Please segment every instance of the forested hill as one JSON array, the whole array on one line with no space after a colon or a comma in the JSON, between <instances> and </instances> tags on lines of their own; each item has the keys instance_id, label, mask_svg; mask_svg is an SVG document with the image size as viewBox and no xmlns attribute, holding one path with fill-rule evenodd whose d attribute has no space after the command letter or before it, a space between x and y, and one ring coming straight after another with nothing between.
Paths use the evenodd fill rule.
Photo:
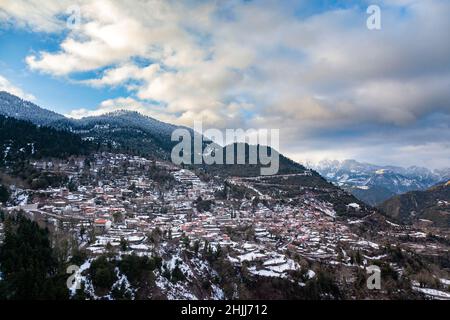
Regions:
<instances>
[{"instance_id":1,"label":"forested hill","mask_svg":"<svg viewBox=\"0 0 450 320\"><path fill-rule=\"evenodd\" d=\"M22 120L30 121L38 125L44 125L48 126L52 123L58 120L65 119L65 117L52 111L42 108L33 103L29 101L24 100L14 95L4 91L0 91L0 115L11 117Z\"/></svg>"},{"instance_id":2,"label":"forested hill","mask_svg":"<svg viewBox=\"0 0 450 320\"><path fill-rule=\"evenodd\" d=\"M414 191L396 196L384 202L379 208L389 217L403 223L413 223L419 220L423 222L428 222L435 226L442 228L450 228L450 181L444 184L435 186L425 191Z\"/></svg>"},{"instance_id":3,"label":"forested hill","mask_svg":"<svg viewBox=\"0 0 450 320\"><path fill-rule=\"evenodd\" d=\"M80 155L85 154L94 149L93 144L83 140L78 135L65 131L56 130L52 128L37 126L30 122L2 116L0 116L0 165L20 160L31 159L38 159L48 157L62 158L73 155Z\"/></svg>"}]
</instances>

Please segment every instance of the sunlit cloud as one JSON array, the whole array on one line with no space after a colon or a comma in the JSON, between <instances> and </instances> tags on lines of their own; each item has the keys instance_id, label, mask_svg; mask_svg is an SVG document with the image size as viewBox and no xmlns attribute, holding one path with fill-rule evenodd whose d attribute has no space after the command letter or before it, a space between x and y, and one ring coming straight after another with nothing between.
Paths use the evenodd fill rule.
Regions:
<instances>
[{"instance_id":1,"label":"sunlit cloud","mask_svg":"<svg viewBox=\"0 0 450 320\"><path fill-rule=\"evenodd\" d=\"M20 88L14 85L7 79L1 75L0 76L0 91L5 91L15 95L23 99L31 101L35 101L37 99L34 95L27 93Z\"/></svg>"},{"instance_id":2,"label":"sunlit cloud","mask_svg":"<svg viewBox=\"0 0 450 320\"><path fill-rule=\"evenodd\" d=\"M176 124L191 125L195 119L202 119L204 123L221 128L232 127L251 127L280 128L285 152L297 159L306 152L317 157L328 154L338 157L366 157L382 161L392 160L400 164L415 159L424 165L445 166L448 161L448 144L437 142L430 136L419 147L411 148L416 142L403 135L403 140L390 145L381 136L372 133L382 130L397 132L427 131L435 123L421 121L434 114L450 115L450 41L447 34L450 29L450 3L446 1L385 0L380 2L383 20L382 29L374 32L366 28L366 1L336 9L318 11L314 14L304 15L292 10L293 2L281 4L277 1L139 1L131 6L121 1L102 0L98 1L78 1L81 18L78 28L67 30L64 18L70 2L48 1L38 10L38 1L16 1L12 4L0 4L0 20L31 31L64 34L57 49L28 53L25 59L29 70L47 75L69 79L76 74L88 74L87 78L74 81L79 85L97 88L125 88L128 96L106 100L98 105L73 110L67 114L74 117L100 114L121 109L135 110ZM339 138L343 131L352 132L354 145L343 144ZM423 150L429 150L433 144L432 161L423 157ZM311 1L298 2L299 7L314 6ZM379 154L383 144L388 152L382 160Z\"/></svg>"}]
</instances>

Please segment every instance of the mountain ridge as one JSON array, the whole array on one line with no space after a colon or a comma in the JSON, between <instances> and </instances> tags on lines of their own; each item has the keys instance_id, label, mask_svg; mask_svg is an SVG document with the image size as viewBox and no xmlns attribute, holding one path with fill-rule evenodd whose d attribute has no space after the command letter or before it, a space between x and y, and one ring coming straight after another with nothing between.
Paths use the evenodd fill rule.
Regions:
<instances>
[{"instance_id":1,"label":"mountain ridge","mask_svg":"<svg viewBox=\"0 0 450 320\"><path fill-rule=\"evenodd\" d=\"M66 118L65 116L41 107L31 102L18 97L5 91L0 91L0 115L12 117L21 120L26 120L38 125L50 125L52 122ZM19 108L26 108L28 112L22 112Z\"/></svg>"},{"instance_id":2,"label":"mountain ridge","mask_svg":"<svg viewBox=\"0 0 450 320\"><path fill-rule=\"evenodd\" d=\"M361 200L371 205L377 205L393 196L407 192L417 190L425 190L435 185L441 184L450 174L450 169L431 170L423 167L413 166L406 168L395 166L383 166L367 163L360 162L350 159L345 161L331 160L325 160L315 164L311 163L307 163L306 165L316 170L329 181L345 189L353 194Z\"/></svg>"},{"instance_id":3,"label":"mountain ridge","mask_svg":"<svg viewBox=\"0 0 450 320\"><path fill-rule=\"evenodd\" d=\"M435 186L423 191L413 191L400 195L398 195L382 203L378 208L389 217L394 219L402 223L411 224L421 222L430 222L434 226L442 228L450 228L450 181L441 185Z\"/></svg>"}]
</instances>

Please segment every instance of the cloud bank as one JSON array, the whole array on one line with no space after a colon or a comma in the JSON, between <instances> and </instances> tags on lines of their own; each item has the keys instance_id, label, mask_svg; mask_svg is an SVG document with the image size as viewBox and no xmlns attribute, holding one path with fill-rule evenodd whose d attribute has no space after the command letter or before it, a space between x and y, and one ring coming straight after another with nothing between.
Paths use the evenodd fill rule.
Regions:
<instances>
[{"instance_id":1,"label":"cloud bank","mask_svg":"<svg viewBox=\"0 0 450 320\"><path fill-rule=\"evenodd\" d=\"M74 1L29 1L20 0L0 4L0 20L12 28L26 28L31 31L63 35L58 50L32 53L25 58L30 70L58 77L70 77L77 74L89 74L80 84L97 88L122 87L127 88L128 96L105 101L95 109L73 110L69 115L77 117L99 114L121 108L127 108L171 122L191 126L195 119L202 119L208 125L221 128L281 128L282 150L296 159L326 157L330 158L355 157L373 162L426 165L431 167L448 166L450 133L448 121L450 113L450 38L450 2L443 0L381 0L382 30L370 32L366 27L366 1L348 1L329 9L308 8L314 6L313 1L210 1L192 0L188 1L152 0L129 3L109 0L77 1L82 19L76 28L67 29L67 10Z\"/></svg>"}]
</instances>

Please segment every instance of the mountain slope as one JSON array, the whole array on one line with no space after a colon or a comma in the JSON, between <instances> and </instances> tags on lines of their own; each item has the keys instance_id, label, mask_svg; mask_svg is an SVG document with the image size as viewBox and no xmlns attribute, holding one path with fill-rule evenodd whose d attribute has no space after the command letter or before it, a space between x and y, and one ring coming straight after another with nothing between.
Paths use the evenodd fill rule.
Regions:
<instances>
[{"instance_id":1,"label":"mountain slope","mask_svg":"<svg viewBox=\"0 0 450 320\"><path fill-rule=\"evenodd\" d=\"M4 91L0 91L0 115L11 117L22 120L26 120L38 125L49 125L54 122L65 118L64 116L56 113L49 110L44 109L28 101L22 99L9 93Z\"/></svg>"},{"instance_id":2,"label":"mountain slope","mask_svg":"<svg viewBox=\"0 0 450 320\"><path fill-rule=\"evenodd\" d=\"M178 128L183 128L194 132L190 129L162 122L135 112L127 111L118 111L94 117L88 117L80 119L71 119L51 111L42 108L30 102L23 100L18 97L3 91L0 94L0 115L11 117L22 120L26 120L38 125L44 125L63 130L71 131L86 139L108 147L112 150L137 154L148 156L152 156L156 158L169 159L171 149L176 142L171 142L171 133Z\"/></svg>"},{"instance_id":3,"label":"mountain slope","mask_svg":"<svg viewBox=\"0 0 450 320\"><path fill-rule=\"evenodd\" d=\"M449 228L450 226L450 181L447 183L433 187L425 191L417 191L409 192L405 194L396 196L382 203L379 207L386 215L403 223L413 223L418 221L419 219L431 221L434 226L438 227Z\"/></svg>"},{"instance_id":4,"label":"mountain slope","mask_svg":"<svg viewBox=\"0 0 450 320\"><path fill-rule=\"evenodd\" d=\"M159 121L150 117L145 116L136 112L122 110L94 117L88 117L80 119L61 119L51 124L55 127L69 130L80 135L84 138L109 146L110 149L163 159L169 159L171 150L176 143L171 141L171 135L174 130L181 127Z\"/></svg>"},{"instance_id":5,"label":"mountain slope","mask_svg":"<svg viewBox=\"0 0 450 320\"><path fill-rule=\"evenodd\" d=\"M193 138L194 134L192 129L177 126L165 123L149 117L144 116L136 112L124 111L118 111L95 117L90 117L79 119L71 119L56 114L45 121L55 128L77 134L85 140L95 142L96 146L111 151L118 151L166 160L170 159L172 148L179 141L170 141L173 130L180 128L187 129ZM311 192L318 195L323 201L327 201L332 204L338 213L344 215L348 213L359 216L365 216L372 211L351 195L343 191L338 187L331 184L324 179L316 172L308 170L303 166L285 157L276 150L270 149L269 154L279 153L279 166L278 176L273 177L277 183L268 183L271 189L281 188L280 192L290 195L305 194ZM261 173L261 168L266 166L248 164L249 145L245 145L246 164L214 165L199 165L189 166L194 169L202 171L212 176L218 176L222 180L228 177L258 177ZM0 110L7 111L14 109L14 117L23 118L28 110L23 101L19 98L13 99L10 94L7 105L0 103ZM52 113L45 113L45 110L33 105L41 116L30 120L42 125L44 116ZM357 204L361 210L355 210L347 208L348 204ZM205 146L212 143L208 139L204 139L203 148L204 153L208 152ZM14 108L11 107L10 99L15 103ZM234 144L235 152L239 144ZM237 163L235 155L233 163ZM262 146L257 146L258 151ZM224 153L224 164L226 158Z\"/></svg>"},{"instance_id":6,"label":"mountain slope","mask_svg":"<svg viewBox=\"0 0 450 320\"><path fill-rule=\"evenodd\" d=\"M0 166L20 160L37 159L47 157L54 157L63 158L72 155L76 155L85 154L91 150L92 146L90 143L84 141L78 136L70 132L57 130L47 127L38 127L30 122L2 116L0 116Z\"/></svg>"},{"instance_id":7,"label":"mountain slope","mask_svg":"<svg viewBox=\"0 0 450 320\"><path fill-rule=\"evenodd\" d=\"M250 146L249 144L237 143L232 144L222 147L216 144L210 142L206 142L203 154L208 154L208 150L213 149L223 155L222 160L222 164L214 164L210 165L206 164L192 166L193 168L202 170L213 175L217 175L226 177L231 176L252 177L261 175L261 168L269 168L271 164L263 165L260 156L260 151L264 156L267 151L267 156L271 158L272 165L277 160L279 161L277 174L287 174L302 173L307 170L302 164L297 163L281 154L276 150L269 147L265 150L261 151L262 145ZM226 153L229 148L235 151L232 164L227 164ZM237 155L239 149L245 151L245 164L238 164L238 159ZM257 164L250 164L250 157L251 147L256 153ZM275 169L275 164L271 167Z\"/></svg>"}]
</instances>

